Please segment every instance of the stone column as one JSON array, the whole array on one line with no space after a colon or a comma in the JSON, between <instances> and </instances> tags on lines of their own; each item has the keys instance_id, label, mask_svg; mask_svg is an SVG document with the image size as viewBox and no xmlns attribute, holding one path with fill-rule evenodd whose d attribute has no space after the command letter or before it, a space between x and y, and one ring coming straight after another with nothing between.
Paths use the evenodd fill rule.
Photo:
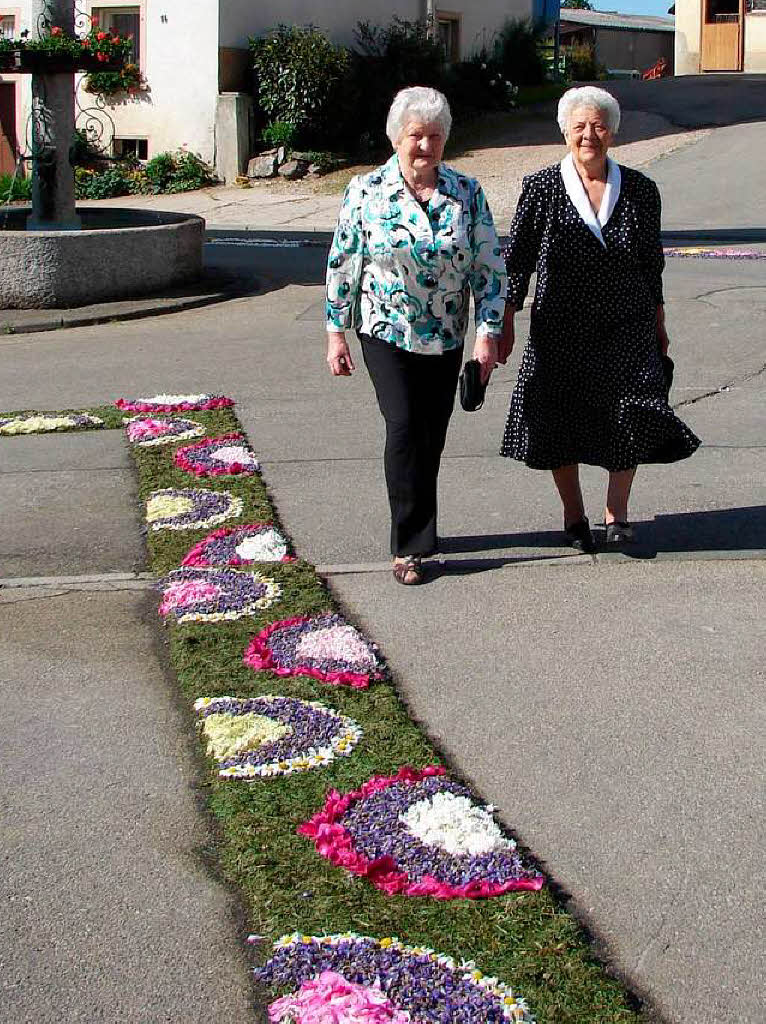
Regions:
<instances>
[{"instance_id":1,"label":"stone column","mask_svg":"<svg viewBox=\"0 0 766 1024\"><path fill-rule=\"evenodd\" d=\"M74 73L57 73L32 76L32 127L31 134L33 161L32 200L33 212L27 220L27 230L77 230L82 226L75 209L74 170L70 162L70 148L74 139L75 116ZM31 0L30 7L31 22L30 35L39 37L46 35L50 26L59 26L70 35L74 32L74 0Z\"/></svg>"}]
</instances>

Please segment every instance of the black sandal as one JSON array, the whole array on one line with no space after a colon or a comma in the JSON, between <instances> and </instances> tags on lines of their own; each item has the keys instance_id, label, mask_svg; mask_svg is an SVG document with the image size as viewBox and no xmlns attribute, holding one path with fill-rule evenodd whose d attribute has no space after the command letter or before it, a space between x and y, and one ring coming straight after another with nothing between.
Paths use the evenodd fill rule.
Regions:
<instances>
[{"instance_id":1,"label":"black sandal","mask_svg":"<svg viewBox=\"0 0 766 1024\"><path fill-rule=\"evenodd\" d=\"M394 563L393 570L393 575L397 583L407 586L420 585L423 581L423 570L421 560L421 556L413 555L406 555L403 561Z\"/></svg>"},{"instance_id":2,"label":"black sandal","mask_svg":"<svg viewBox=\"0 0 766 1024\"><path fill-rule=\"evenodd\" d=\"M607 544L612 544L616 545L633 542L634 538L633 527L627 522L615 521L606 525L606 534L605 539Z\"/></svg>"},{"instance_id":3,"label":"black sandal","mask_svg":"<svg viewBox=\"0 0 766 1024\"><path fill-rule=\"evenodd\" d=\"M564 531L568 544L575 549L585 553L594 553L596 549L595 542L590 529L589 520L584 516L582 519L565 527Z\"/></svg>"}]
</instances>

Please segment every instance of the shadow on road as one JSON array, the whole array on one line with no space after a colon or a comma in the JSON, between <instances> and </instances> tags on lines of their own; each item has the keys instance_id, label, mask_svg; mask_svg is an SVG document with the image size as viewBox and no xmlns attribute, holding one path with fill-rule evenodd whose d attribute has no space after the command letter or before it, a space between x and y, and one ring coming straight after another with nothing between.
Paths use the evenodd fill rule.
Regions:
<instances>
[{"instance_id":1,"label":"shadow on road","mask_svg":"<svg viewBox=\"0 0 766 1024\"><path fill-rule=\"evenodd\" d=\"M675 246L706 244L723 244L766 243L766 228L698 228L686 230L670 230L661 232L663 244Z\"/></svg>"},{"instance_id":2,"label":"shadow on road","mask_svg":"<svg viewBox=\"0 0 766 1024\"><path fill-rule=\"evenodd\" d=\"M652 559L660 555L686 554L710 552L731 552L766 551L766 505L729 509L660 515L649 521L635 523L635 542L620 549L622 554L637 559ZM429 578L484 571L516 563L553 558L568 559L572 554L547 554L544 549L562 548L562 534L556 530L535 532L440 537L440 554L445 557L429 566ZM450 555L507 551L516 548L542 548L539 556L511 555L450 559ZM600 553L607 550L603 543L603 529L593 528Z\"/></svg>"}]
</instances>

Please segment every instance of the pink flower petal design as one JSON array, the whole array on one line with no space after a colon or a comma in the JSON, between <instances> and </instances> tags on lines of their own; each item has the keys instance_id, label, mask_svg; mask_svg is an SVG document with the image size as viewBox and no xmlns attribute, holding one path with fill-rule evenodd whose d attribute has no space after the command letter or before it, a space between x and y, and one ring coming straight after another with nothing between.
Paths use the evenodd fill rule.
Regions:
<instances>
[{"instance_id":1,"label":"pink flower petal design","mask_svg":"<svg viewBox=\"0 0 766 1024\"><path fill-rule=\"evenodd\" d=\"M441 899L493 897L520 890L538 891L545 881L541 874L523 863L513 843L499 852L476 855L457 855L426 845L410 833L401 822L401 816L411 805L436 792L470 794L466 788L448 780L443 766L431 765L419 771L406 765L394 776L374 776L359 789L345 794L331 789L322 810L298 827L298 833L312 839L318 853L351 873L365 877L377 888L391 895L426 896Z\"/></svg>"},{"instance_id":2,"label":"pink flower petal design","mask_svg":"<svg viewBox=\"0 0 766 1024\"><path fill-rule=\"evenodd\" d=\"M314 617L301 616L272 623L250 641L244 655L244 663L257 671L268 669L279 675L307 675L325 682L363 688L384 676L384 666L377 648L340 615L328 612ZM309 638L314 632L320 635L313 653L305 653L313 641ZM305 645L303 654L298 650L301 644ZM336 627L346 627L337 632Z\"/></svg>"},{"instance_id":3,"label":"pink flower petal design","mask_svg":"<svg viewBox=\"0 0 766 1024\"><path fill-rule=\"evenodd\" d=\"M247 475L256 473L261 469L254 454L246 445L246 439L242 433L232 433L213 438L209 438L177 449L174 456L174 462L178 467L199 477L227 475ZM234 452L240 452L241 456L238 460ZM223 458L219 459L219 453L223 453Z\"/></svg>"}]
</instances>

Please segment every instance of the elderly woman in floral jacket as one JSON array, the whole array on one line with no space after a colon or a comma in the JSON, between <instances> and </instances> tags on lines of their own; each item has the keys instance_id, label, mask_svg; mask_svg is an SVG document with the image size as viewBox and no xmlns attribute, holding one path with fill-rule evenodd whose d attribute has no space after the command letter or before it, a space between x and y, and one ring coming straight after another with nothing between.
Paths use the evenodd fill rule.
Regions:
<instances>
[{"instance_id":1,"label":"elderly woman in floral jacket","mask_svg":"<svg viewBox=\"0 0 766 1024\"><path fill-rule=\"evenodd\" d=\"M396 94L385 127L396 152L385 165L352 180L345 194L328 261L327 276L327 362L334 376L349 376L355 367L344 331L355 328L386 426L385 471L391 514L391 544L394 579L407 586L423 582L421 559L437 549L437 476L455 396L468 322L470 294L475 304L476 338L473 357L481 363L482 379L487 381L497 361L496 339L501 336L507 284L503 259L489 208L479 183L440 162L452 122L447 99L431 88L413 87Z\"/></svg>"}]
</instances>

